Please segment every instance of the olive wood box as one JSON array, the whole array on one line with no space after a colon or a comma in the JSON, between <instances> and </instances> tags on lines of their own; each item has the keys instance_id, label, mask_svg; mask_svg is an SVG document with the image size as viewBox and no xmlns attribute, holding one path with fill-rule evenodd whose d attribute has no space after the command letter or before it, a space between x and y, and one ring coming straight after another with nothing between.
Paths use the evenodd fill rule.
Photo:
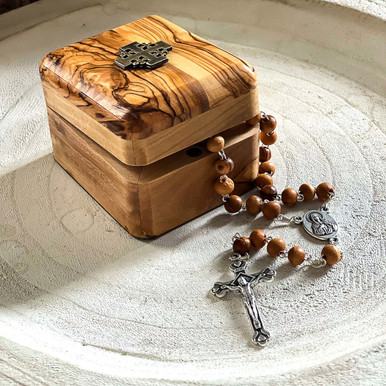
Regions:
<instances>
[{"instance_id":1,"label":"olive wood box","mask_svg":"<svg viewBox=\"0 0 386 386\"><path fill-rule=\"evenodd\" d=\"M258 172L258 127L245 123L259 112L256 73L252 66L242 60L159 16L149 16L59 49L48 54L41 63L40 72L47 107L54 157L61 166L132 235L143 238L159 235L222 204L221 198L212 188L218 176L213 166L219 155L206 151L204 140L220 132L226 140L225 152L234 160L235 168L229 175L235 182L235 194L242 194L251 188ZM155 68L121 68L114 61L121 56L119 48L135 42L151 44L162 41L173 48L160 58L166 63Z\"/></svg>"}]
</instances>

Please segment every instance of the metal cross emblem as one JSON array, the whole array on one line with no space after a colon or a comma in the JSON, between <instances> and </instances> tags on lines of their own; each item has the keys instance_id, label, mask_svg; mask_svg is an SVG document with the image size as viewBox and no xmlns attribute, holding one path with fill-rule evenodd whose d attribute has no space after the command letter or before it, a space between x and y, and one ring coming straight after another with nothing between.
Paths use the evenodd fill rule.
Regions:
<instances>
[{"instance_id":1,"label":"metal cross emblem","mask_svg":"<svg viewBox=\"0 0 386 386\"><path fill-rule=\"evenodd\" d=\"M155 43L142 43L134 42L120 48L120 57L116 59L114 63L121 68L125 70L129 68L141 68L154 69L168 62L167 56L168 52L172 50L172 46L162 41L159 41Z\"/></svg>"},{"instance_id":2,"label":"metal cross emblem","mask_svg":"<svg viewBox=\"0 0 386 386\"><path fill-rule=\"evenodd\" d=\"M268 341L270 337L269 332L264 329L259 313L255 296L253 290L253 286L262 281L272 281L276 273L274 270L267 268L259 273L249 274L245 273L246 266L246 262L239 259L233 262L230 266L230 269L235 273L235 279L231 281L222 283L217 281L212 288L212 294L217 297L221 298L229 291L236 291L240 293L243 299L244 305L251 322L254 333L252 340L253 343L260 346L264 346Z\"/></svg>"}]
</instances>

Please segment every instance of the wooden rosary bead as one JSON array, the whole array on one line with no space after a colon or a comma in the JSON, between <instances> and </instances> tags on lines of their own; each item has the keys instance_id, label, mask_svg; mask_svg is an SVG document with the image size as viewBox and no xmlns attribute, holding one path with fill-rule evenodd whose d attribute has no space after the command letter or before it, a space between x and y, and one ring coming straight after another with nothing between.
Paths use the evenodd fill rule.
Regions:
<instances>
[{"instance_id":1,"label":"wooden rosary bead","mask_svg":"<svg viewBox=\"0 0 386 386\"><path fill-rule=\"evenodd\" d=\"M218 152L222 150L224 148L225 142L224 138L221 136L214 136L216 137L209 138L206 142L206 146L209 152Z\"/></svg>"},{"instance_id":2,"label":"wooden rosary bead","mask_svg":"<svg viewBox=\"0 0 386 386\"><path fill-rule=\"evenodd\" d=\"M268 242L267 249L267 253L272 257L277 257L279 256L281 252L285 251L286 245L285 241L282 239L279 238L275 238Z\"/></svg>"},{"instance_id":3,"label":"wooden rosary bead","mask_svg":"<svg viewBox=\"0 0 386 386\"><path fill-rule=\"evenodd\" d=\"M262 187L260 191L260 195L263 200L267 200L271 201L274 200L275 195L277 195L277 190L275 186L271 185L266 185Z\"/></svg>"},{"instance_id":4,"label":"wooden rosary bead","mask_svg":"<svg viewBox=\"0 0 386 386\"><path fill-rule=\"evenodd\" d=\"M241 238L237 238L233 243L233 250L235 253L239 253L240 255L244 255L251 250L251 241L249 238L243 237L239 237Z\"/></svg>"},{"instance_id":5,"label":"wooden rosary bead","mask_svg":"<svg viewBox=\"0 0 386 386\"><path fill-rule=\"evenodd\" d=\"M293 246L288 252L288 259L293 266L295 266L299 265L303 263L305 259L305 253L304 249L299 246Z\"/></svg>"},{"instance_id":6,"label":"wooden rosary bead","mask_svg":"<svg viewBox=\"0 0 386 386\"><path fill-rule=\"evenodd\" d=\"M287 206L294 206L297 202L297 198L298 194L296 190L292 188L287 188L283 190L281 197L283 203Z\"/></svg>"},{"instance_id":7,"label":"wooden rosary bead","mask_svg":"<svg viewBox=\"0 0 386 386\"><path fill-rule=\"evenodd\" d=\"M304 197L304 201L311 201L314 199L315 193L315 189L312 185L308 184L302 184L299 189L299 191Z\"/></svg>"},{"instance_id":8,"label":"wooden rosary bead","mask_svg":"<svg viewBox=\"0 0 386 386\"><path fill-rule=\"evenodd\" d=\"M261 118L261 114L260 113L258 114L254 117L246 121L247 124L254 126L258 124L260 122Z\"/></svg>"},{"instance_id":9,"label":"wooden rosary bead","mask_svg":"<svg viewBox=\"0 0 386 386\"><path fill-rule=\"evenodd\" d=\"M267 174L259 174L255 180L254 182L255 186L257 186L261 188L266 185L273 185L273 181L272 177Z\"/></svg>"},{"instance_id":10,"label":"wooden rosary bead","mask_svg":"<svg viewBox=\"0 0 386 386\"><path fill-rule=\"evenodd\" d=\"M267 134L263 132L261 132L260 135L260 139L263 144L268 145L266 146L273 145L277 140L277 133L274 132Z\"/></svg>"},{"instance_id":11,"label":"wooden rosary bead","mask_svg":"<svg viewBox=\"0 0 386 386\"><path fill-rule=\"evenodd\" d=\"M341 260L341 254L339 250L336 246L332 245L326 245L322 250L322 257L326 260L327 264L332 265L336 264L337 263Z\"/></svg>"},{"instance_id":12,"label":"wooden rosary bead","mask_svg":"<svg viewBox=\"0 0 386 386\"><path fill-rule=\"evenodd\" d=\"M256 216L261 210L261 205L263 201L261 198L255 195L253 195L249 197L246 202L246 209L248 213L254 216Z\"/></svg>"},{"instance_id":13,"label":"wooden rosary bead","mask_svg":"<svg viewBox=\"0 0 386 386\"><path fill-rule=\"evenodd\" d=\"M250 239L252 244L256 249L260 249L263 248L267 241L266 240L266 236L265 232L259 229L255 229L250 235Z\"/></svg>"},{"instance_id":14,"label":"wooden rosary bead","mask_svg":"<svg viewBox=\"0 0 386 386\"><path fill-rule=\"evenodd\" d=\"M232 159L231 158L228 158L224 159L220 159L215 162L215 168L218 173L224 175L222 174L227 174L231 172L232 171L234 167L234 163Z\"/></svg>"},{"instance_id":15,"label":"wooden rosary bead","mask_svg":"<svg viewBox=\"0 0 386 386\"><path fill-rule=\"evenodd\" d=\"M320 184L319 184L317 188L316 189L316 193L319 199L319 200L324 201L328 200L330 194L334 194L335 191L333 185L327 182L325 182Z\"/></svg>"},{"instance_id":16,"label":"wooden rosary bead","mask_svg":"<svg viewBox=\"0 0 386 386\"><path fill-rule=\"evenodd\" d=\"M261 120L260 121L260 128L261 132L266 133L266 134L271 132L275 130L277 123L275 118L271 115L266 115L268 116L262 116Z\"/></svg>"},{"instance_id":17,"label":"wooden rosary bead","mask_svg":"<svg viewBox=\"0 0 386 386\"><path fill-rule=\"evenodd\" d=\"M271 151L268 147L264 146L260 146L259 151L259 162L265 162L270 160L272 155Z\"/></svg>"},{"instance_id":18,"label":"wooden rosary bead","mask_svg":"<svg viewBox=\"0 0 386 386\"><path fill-rule=\"evenodd\" d=\"M224 204L225 209L230 213L234 213L238 212L241 208L243 203L241 198L239 196L235 195L231 195L227 201Z\"/></svg>"},{"instance_id":19,"label":"wooden rosary bead","mask_svg":"<svg viewBox=\"0 0 386 386\"><path fill-rule=\"evenodd\" d=\"M218 194L223 195L230 194L234 189L234 181L225 175L223 175L219 177L219 179L215 182L214 187L215 190Z\"/></svg>"},{"instance_id":20,"label":"wooden rosary bead","mask_svg":"<svg viewBox=\"0 0 386 386\"><path fill-rule=\"evenodd\" d=\"M259 173L262 174L267 173L271 175L272 176L275 172L276 169L272 162L267 161L262 163L261 163L259 167Z\"/></svg>"},{"instance_id":21,"label":"wooden rosary bead","mask_svg":"<svg viewBox=\"0 0 386 386\"><path fill-rule=\"evenodd\" d=\"M270 201L268 202L263 204L262 206L262 210L264 217L271 220L275 219L281 212L281 208L280 204L276 201Z\"/></svg>"}]
</instances>

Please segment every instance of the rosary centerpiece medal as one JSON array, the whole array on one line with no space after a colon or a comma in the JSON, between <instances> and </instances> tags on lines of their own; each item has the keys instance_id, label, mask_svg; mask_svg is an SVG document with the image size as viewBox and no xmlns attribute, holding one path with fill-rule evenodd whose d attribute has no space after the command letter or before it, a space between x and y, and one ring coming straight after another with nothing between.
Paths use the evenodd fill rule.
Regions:
<instances>
[{"instance_id":1,"label":"rosary centerpiece medal","mask_svg":"<svg viewBox=\"0 0 386 386\"><path fill-rule=\"evenodd\" d=\"M302 219L302 223L303 227L307 233L316 238L320 240L333 240L336 238L338 231L338 226L334 218L330 215L326 207L319 210L312 210L305 213Z\"/></svg>"}]
</instances>

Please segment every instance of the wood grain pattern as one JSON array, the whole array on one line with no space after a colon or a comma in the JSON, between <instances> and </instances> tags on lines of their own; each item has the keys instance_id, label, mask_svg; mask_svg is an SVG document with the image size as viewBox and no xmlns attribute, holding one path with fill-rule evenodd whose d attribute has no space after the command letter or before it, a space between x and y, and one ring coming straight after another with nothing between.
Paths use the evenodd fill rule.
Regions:
<instances>
[{"instance_id":1,"label":"wood grain pattern","mask_svg":"<svg viewBox=\"0 0 386 386\"><path fill-rule=\"evenodd\" d=\"M41 76L48 105L55 110L60 97L72 116L77 108L98 123L89 128L73 122L78 128L115 155L124 163L134 165L145 165L162 158L254 116L258 111L256 74L252 66L193 34L158 16L150 16L73 44L48 54L41 63ZM172 45L174 49L168 54L169 62L155 70L122 70L113 63L118 54L118 48L132 41L152 42L162 40ZM210 113L209 125L205 125L208 131L202 130L202 121L198 118ZM58 97L54 106L48 95L54 89ZM223 115L233 105L233 122L227 122L231 114Z\"/></svg>"},{"instance_id":2,"label":"wood grain pattern","mask_svg":"<svg viewBox=\"0 0 386 386\"><path fill-rule=\"evenodd\" d=\"M185 150L177 153L150 165L141 167L128 166L123 164L77 129L69 122L52 110L48 109L55 160L86 190L132 235L143 238L159 235L198 216L221 204L221 197L214 193L213 185L218 175L213 167L218 155L207 152L203 143L196 145L202 150L202 154L195 158L189 157ZM258 172L258 129L242 124L223 133L227 143L226 152L235 162L235 168L230 175L236 181L235 194L241 194L251 189L252 183Z\"/></svg>"},{"instance_id":3,"label":"wood grain pattern","mask_svg":"<svg viewBox=\"0 0 386 386\"><path fill-rule=\"evenodd\" d=\"M246 117L258 112L259 107L257 89L248 94L241 96L235 100L230 101L195 118L141 140L132 142L116 136L112 129L100 124L95 116L99 116L98 106L90 106L88 98L84 97L74 105L75 95L67 92L67 97L63 97L61 92L66 89L56 88L44 83L43 88L47 105L83 132L125 164L142 166L153 163L193 144L219 133L244 121ZM93 110L94 116L88 113ZM107 113L103 116L108 117Z\"/></svg>"}]
</instances>

